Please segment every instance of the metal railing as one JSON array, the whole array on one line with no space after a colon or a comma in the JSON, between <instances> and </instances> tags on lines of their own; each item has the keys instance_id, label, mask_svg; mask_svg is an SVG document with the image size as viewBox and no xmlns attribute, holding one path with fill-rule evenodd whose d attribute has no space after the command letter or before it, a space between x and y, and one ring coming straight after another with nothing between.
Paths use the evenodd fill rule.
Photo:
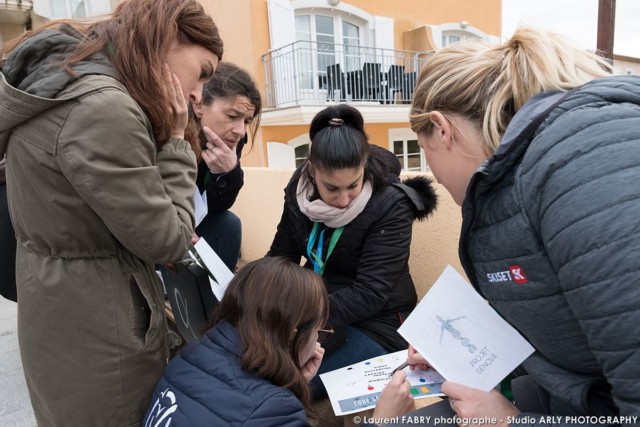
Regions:
<instances>
[{"instance_id":1,"label":"metal railing","mask_svg":"<svg viewBox=\"0 0 640 427\"><path fill-rule=\"evenodd\" d=\"M324 103L328 101L343 102L373 102L385 104L410 103L420 69L424 66L431 53L372 48L359 46L305 41L298 41L262 55L266 85L266 108L279 108L297 105L310 105Z\"/></svg>"},{"instance_id":2,"label":"metal railing","mask_svg":"<svg viewBox=\"0 0 640 427\"><path fill-rule=\"evenodd\" d=\"M0 10L4 9L5 10L29 11L33 8L32 0L4 0L0 2Z\"/></svg>"}]
</instances>

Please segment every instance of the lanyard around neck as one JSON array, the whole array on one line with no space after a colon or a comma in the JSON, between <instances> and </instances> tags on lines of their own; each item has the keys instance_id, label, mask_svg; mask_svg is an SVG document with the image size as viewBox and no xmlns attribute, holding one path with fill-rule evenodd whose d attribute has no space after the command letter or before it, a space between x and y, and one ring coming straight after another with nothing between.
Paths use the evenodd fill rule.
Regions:
<instances>
[{"instance_id":1,"label":"lanyard around neck","mask_svg":"<svg viewBox=\"0 0 640 427\"><path fill-rule=\"evenodd\" d=\"M334 249L345 227L340 227L335 229L330 240L327 254L324 260L322 259L323 253L323 245L325 228L318 234L320 223L314 221L314 225L309 237L307 247L307 253L314 266L314 272L320 275L323 275L326 263ZM318 244L315 254L313 250L317 238Z\"/></svg>"}]
</instances>

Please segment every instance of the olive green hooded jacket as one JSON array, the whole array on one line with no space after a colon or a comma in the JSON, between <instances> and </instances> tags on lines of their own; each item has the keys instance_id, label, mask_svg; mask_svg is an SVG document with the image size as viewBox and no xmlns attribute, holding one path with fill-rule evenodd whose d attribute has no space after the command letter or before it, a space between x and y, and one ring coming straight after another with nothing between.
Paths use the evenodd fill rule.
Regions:
<instances>
[{"instance_id":1,"label":"olive green hooded jacket","mask_svg":"<svg viewBox=\"0 0 640 427\"><path fill-rule=\"evenodd\" d=\"M77 45L78 35L68 28L46 31L27 40L11 52L0 72L0 159L6 151L8 196L11 216L18 241L16 275L19 300L18 326L21 355L30 395L38 423L43 426L137 426L148 405L150 394L167 360L163 289L153 264L181 260L193 234L193 199L196 171L196 159L186 140L172 139L158 149L149 120L121 83L106 57L98 54L74 66L78 78L73 78L59 65Z\"/></svg>"}]
</instances>

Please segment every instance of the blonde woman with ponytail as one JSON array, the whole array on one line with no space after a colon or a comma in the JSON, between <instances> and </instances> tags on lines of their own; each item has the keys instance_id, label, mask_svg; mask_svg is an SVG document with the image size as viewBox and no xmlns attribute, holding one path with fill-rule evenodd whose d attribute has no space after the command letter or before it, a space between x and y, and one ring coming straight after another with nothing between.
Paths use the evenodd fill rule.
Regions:
<instances>
[{"instance_id":1,"label":"blonde woman with ponytail","mask_svg":"<svg viewBox=\"0 0 640 427\"><path fill-rule=\"evenodd\" d=\"M521 27L504 46L477 42L452 45L436 53L420 73L409 119L434 175L462 208L463 220L459 252L465 272L477 291L538 350L523 363L521 375L504 380L499 391L485 392L447 381L442 388L449 400L423 410L423 415L457 415L459 425L510 425L636 425L640 411L640 346L637 328L640 323L640 264L637 257L640 250L640 78L634 76L607 76L607 63L595 55L573 47L557 35ZM425 362L418 354L411 355L410 364ZM508 279L494 282L495 272Z\"/></svg>"}]
</instances>

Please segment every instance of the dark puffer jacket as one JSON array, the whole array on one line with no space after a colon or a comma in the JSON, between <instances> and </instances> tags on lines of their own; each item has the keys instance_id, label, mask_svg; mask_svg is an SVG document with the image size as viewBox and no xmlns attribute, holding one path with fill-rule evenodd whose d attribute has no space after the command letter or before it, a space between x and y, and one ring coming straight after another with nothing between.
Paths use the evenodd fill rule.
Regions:
<instances>
[{"instance_id":1,"label":"dark puffer jacket","mask_svg":"<svg viewBox=\"0 0 640 427\"><path fill-rule=\"evenodd\" d=\"M243 370L240 365L241 353L239 339L236 329L226 322L222 322L209 331L199 340L191 343L170 361L156 387L142 425L147 426L191 427L220 426L232 427L236 426L251 427L300 427L308 425L306 414L301 403L290 390L280 387Z\"/></svg>"},{"instance_id":2,"label":"dark puffer jacket","mask_svg":"<svg viewBox=\"0 0 640 427\"><path fill-rule=\"evenodd\" d=\"M460 255L468 277L482 294L538 351L523 364L529 374L552 395L550 405L553 415L640 415L640 261L640 77L614 77L595 80L567 95L542 95L528 102L513 119L496 155L481 167L472 180L463 208L463 229L460 242Z\"/></svg>"},{"instance_id":3,"label":"dark puffer jacket","mask_svg":"<svg viewBox=\"0 0 640 427\"><path fill-rule=\"evenodd\" d=\"M329 293L330 305L330 323L335 328L352 325L376 341L388 351L395 351L406 348L406 342L397 332L397 328L416 305L417 295L408 265L413 219L423 219L436 208L436 196L429 180L423 177L419 177L389 185L374 193L362 213L346 226L328 261L323 275ZM267 256L284 256L298 263L304 256L307 260L307 267L313 268L307 254L307 242L314 223L300 211L296 198L296 190L301 171L300 167L294 174L285 190L285 200L283 214L269 252ZM332 232L325 234L324 247L328 247ZM389 181L400 181L396 178Z\"/></svg>"}]
</instances>

